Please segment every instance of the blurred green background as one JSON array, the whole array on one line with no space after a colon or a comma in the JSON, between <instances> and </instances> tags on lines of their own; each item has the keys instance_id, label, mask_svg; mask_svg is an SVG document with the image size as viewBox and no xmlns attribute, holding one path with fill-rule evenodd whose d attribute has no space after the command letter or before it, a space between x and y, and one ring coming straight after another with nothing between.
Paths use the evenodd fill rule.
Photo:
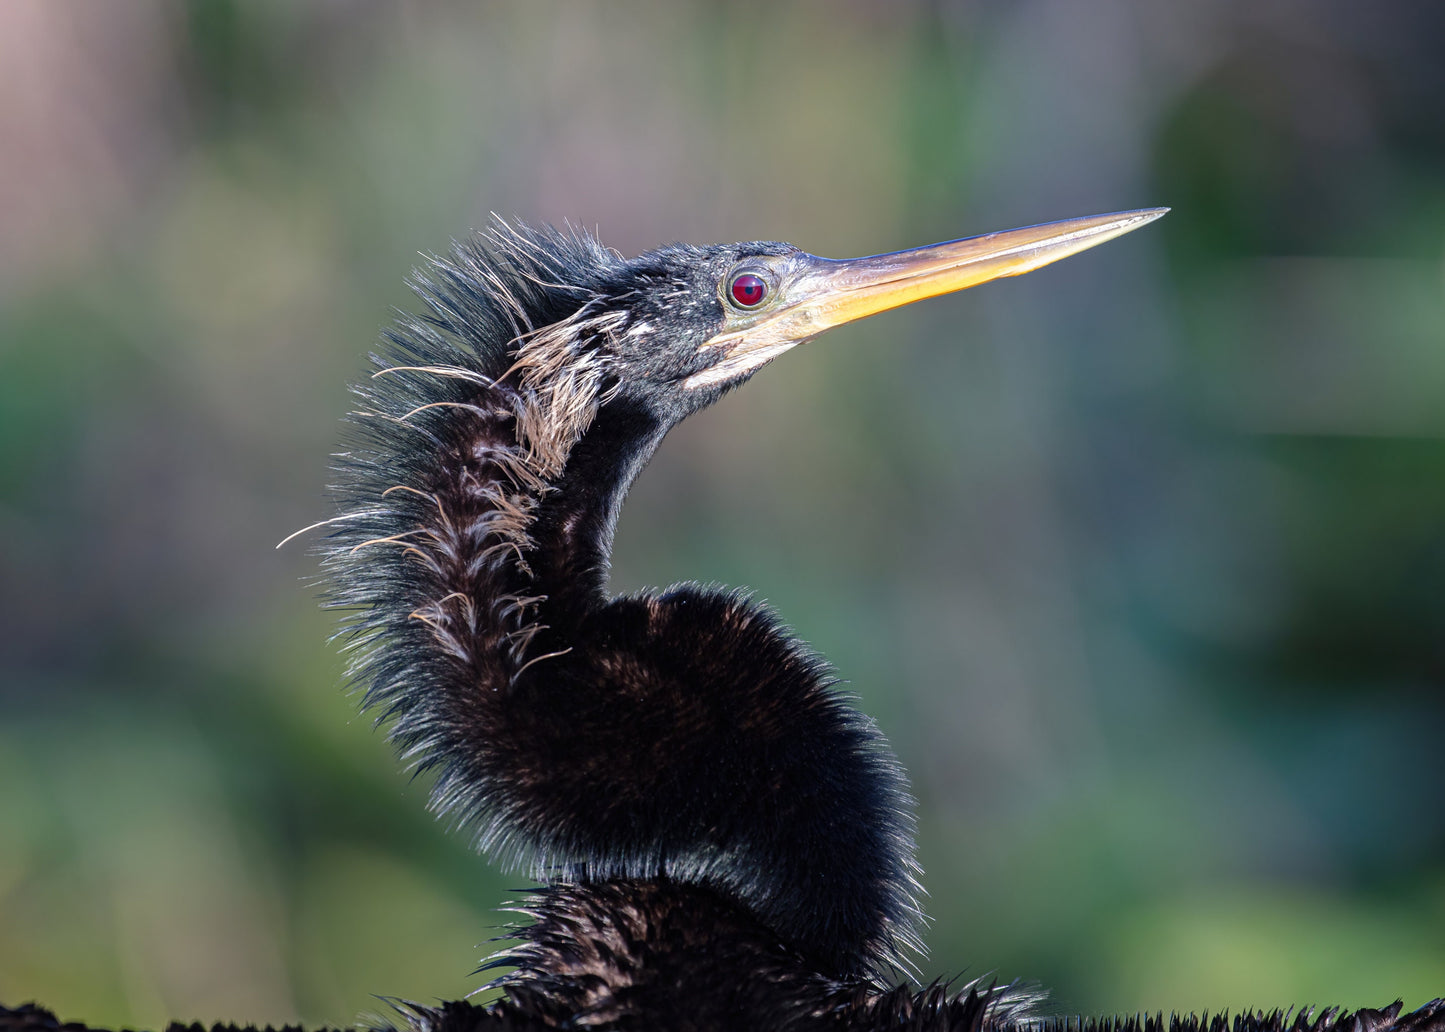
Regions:
<instances>
[{"instance_id":1,"label":"blurred green background","mask_svg":"<svg viewBox=\"0 0 1445 1032\"><path fill-rule=\"evenodd\" d=\"M1409 1002L1445 994L1445 12L1441 4L1287 0L726 3L54 2L9 0L0 13L0 1000L40 999L71 1019L154 1027L171 1018L348 1023L390 994L424 1001L466 994L519 876L498 872L423 812L424 794L345 695L304 546L274 543L327 513L323 484L347 392L417 257L499 214L590 225L626 253L668 242L772 238L842 257L1115 208L1174 205L1163 223L1048 270L875 319L787 356L726 402L680 427L635 488L620 530L613 579L619 590L689 578L751 585L834 662L896 745L921 801L921 852L933 921L923 973L1037 978L1061 1011Z\"/></svg>"}]
</instances>

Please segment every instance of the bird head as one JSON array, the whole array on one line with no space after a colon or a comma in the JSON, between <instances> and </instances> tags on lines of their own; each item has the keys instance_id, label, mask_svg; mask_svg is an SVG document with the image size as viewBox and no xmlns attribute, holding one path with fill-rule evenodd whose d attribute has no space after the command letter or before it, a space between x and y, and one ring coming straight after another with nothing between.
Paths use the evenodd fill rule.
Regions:
<instances>
[{"instance_id":1,"label":"bird head","mask_svg":"<svg viewBox=\"0 0 1445 1032\"><path fill-rule=\"evenodd\" d=\"M1167 209L1158 208L1092 216L990 234L857 259L837 260L815 256L786 243L762 242L696 247L675 244L617 264L602 284L591 316L618 315L595 339L599 357L610 372L616 393L646 404L669 424L708 404L778 356L832 328L921 299L957 291L995 279L1022 274L1122 235L1160 217Z\"/></svg>"}]
</instances>

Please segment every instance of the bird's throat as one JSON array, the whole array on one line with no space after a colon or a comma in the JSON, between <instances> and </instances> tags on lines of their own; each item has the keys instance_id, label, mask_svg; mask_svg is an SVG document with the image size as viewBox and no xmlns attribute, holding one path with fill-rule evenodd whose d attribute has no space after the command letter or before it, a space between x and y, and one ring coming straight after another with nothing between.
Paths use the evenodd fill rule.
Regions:
<instances>
[{"instance_id":1,"label":"bird's throat","mask_svg":"<svg viewBox=\"0 0 1445 1032\"><path fill-rule=\"evenodd\" d=\"M544 489L530 533L532 544L526 557L538 582L537 587L557 606L586 609L604 604L614 531L626 493L664 438L669 426L655 414L620 397L600 407L590 426L573 445L560 475Z\"/></svg>"}]
</instances>

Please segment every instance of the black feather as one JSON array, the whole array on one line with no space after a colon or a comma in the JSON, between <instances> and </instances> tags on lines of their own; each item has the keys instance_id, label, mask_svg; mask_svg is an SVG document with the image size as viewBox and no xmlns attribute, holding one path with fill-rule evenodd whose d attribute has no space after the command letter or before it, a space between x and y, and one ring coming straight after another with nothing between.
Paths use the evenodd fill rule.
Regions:
<instances>
[{"instance_id":1,"label":"black feather","mask_svg":"<svg viewBox=\"0 0 1445 1032\"><path fill-rule=\"evenodd\" d=\"M545 881L665 878L712 889L736 901L829 977L879 974L901 962L919 924L910 807L903 775L875 726L845 702L826 666L762 607L735 593L687 585L615 599L604 592L613 527L626 489L673 423L711 397L685 396L676 383L696 366L697 344L721 322L716 283L741 252L786 250L774 244L665 249L626 263L582 234L499 229L418 273L413 283L427 314L401 320L358 393L363 405L338 472L343 511L326 548L332 604L347 610L354 674L408 762L435 772L434 808L471 827L481 848Z\"/></svg>"},{"instance_id":2,"label":"black feather","mask_svg":"<svg viewBox=\"0 0 1445 1032\"><path fill-rule=\"evenodd\" d=\"M674 986L661 1012L674 1020L653 1020L628 1012L611 1019L579 1024L557 1010L566 993L584 988L564 988L556 999L540 993L483 1007L458 1000L431 1007L401 1004L402 1032L531 1032L584 1027L609 1032L936 1032L1445 1032L1445 999L1438 999L1403 1015L1400 1001L1384 1008L1347 1011L1336 1009L1178 1015L1022 1018L1012 1011L1001 991L973 985L952 993L940 984L915 992L900 990L868 996L818 984L821 995L790 994L796 986L761 993L755 1000L777 1010L744 1009L718 1016L703 1000L694 1005L685 986ZM0 1005L0 1032L109 1032L103 1028L59 1020L52 1013L31 1003L12 1009ZM261 1032L253 1026L172 1022L164 1032ZM396 1024L372 1025L368 1032L399 1032ZM267 1027L263 1032L303 1032L297 1026Z\"/></svg>"}]
</instances>

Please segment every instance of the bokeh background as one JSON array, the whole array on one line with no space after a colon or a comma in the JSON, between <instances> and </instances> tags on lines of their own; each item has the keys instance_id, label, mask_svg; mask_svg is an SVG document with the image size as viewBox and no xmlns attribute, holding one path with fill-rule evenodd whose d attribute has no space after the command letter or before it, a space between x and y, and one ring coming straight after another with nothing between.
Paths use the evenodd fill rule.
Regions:
<instances>
[{"instance_id":1,"label":"bokeh background","mask_svg":"<svg viewBox=\"0 0 1445 1032\"><path fill-rule=\"evenodd\" d=\"M171 1018L348 1023L390 994L424 1001L467 994L518 876L498 872L423 812L424 796L344 693L305 547L275 542L328 512L323 487L347 392L416 259L499 214L585 224L629 254L664 242L778 238L843 257L1102 210L1170 204L1163 223L1048 270L868 321L792 354L675 433L634 490L619 533L613 582L619 590L689 578L751 585L830 658L887 732L915 781L932 924L924 975L996 972L1049 985L1059 1011L1421 1002L1445 991L1445 6L1321 0L556 3L236 2L75 4L8 0L0 20L0 1000L40 999L71 1019L154 1027Z\"/></svg>"}]
</instances>

